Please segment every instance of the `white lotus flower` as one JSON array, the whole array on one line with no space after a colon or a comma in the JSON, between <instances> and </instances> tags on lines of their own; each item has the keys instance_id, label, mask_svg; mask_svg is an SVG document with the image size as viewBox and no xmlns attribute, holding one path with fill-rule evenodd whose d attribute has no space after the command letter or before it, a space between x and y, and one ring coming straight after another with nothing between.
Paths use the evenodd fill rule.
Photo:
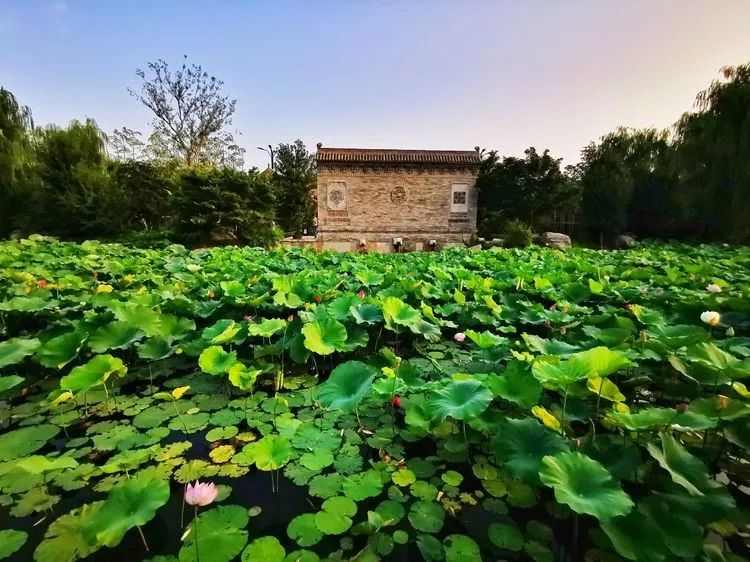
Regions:
<instances>
[{"instance_id":1,"label":"white lotus flower","mask_svg":"<svg viewBox=\"0 0 750 562\"><path fill-rule=\"evenodd\" d=\"M720 314L715 311L704 311L700 317L703 322L711 326L715 326L719 323L720 319Z\"/></svg>"},{"instance_id":2,"label":"white lotus flower","mask_svg":"<svg viewBox=\"0 0 750 562\"><path fill-rule=\"evenodd\" d=\"M707 285L706 290L710 293L718 293L722 292L722 290L720 286L714 283Z\"/></svg>"}]
</instances>

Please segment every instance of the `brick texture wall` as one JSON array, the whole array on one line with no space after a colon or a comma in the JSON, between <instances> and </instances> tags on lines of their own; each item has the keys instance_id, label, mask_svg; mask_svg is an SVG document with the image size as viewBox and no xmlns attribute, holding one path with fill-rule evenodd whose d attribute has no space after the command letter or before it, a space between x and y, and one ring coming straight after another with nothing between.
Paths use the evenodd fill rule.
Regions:
<instances>
[{"instance_id":1,"label":"brick texture wall","mask_svg":"<svg viewBox=\"0 0 750 562\"><path fill-rule=\"evenodd\" d=\"M435 167L426 169L377 167L363 168L355 166L319 166L317 183L318 197L318 237L323 246L342 250L355 249L361 239L367 240L368 248L387 252L393 237L403 237L405 249L422 249L430 239L435 239L441 245L467 241L476 231L477 196L475 171L468 168ZM467 184L468 213L451 213L451 189L453 184ZM345 210L342 204L328 204L331 190L345 191ZM334 211L331 206L340 208Z\"/></svg>"}]
</instances>

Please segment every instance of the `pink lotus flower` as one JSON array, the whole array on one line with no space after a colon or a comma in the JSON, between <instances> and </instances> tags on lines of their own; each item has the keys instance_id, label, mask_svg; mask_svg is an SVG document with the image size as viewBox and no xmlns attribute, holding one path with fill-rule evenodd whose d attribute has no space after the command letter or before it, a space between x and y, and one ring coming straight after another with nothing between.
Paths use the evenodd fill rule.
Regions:
<instances>
[{"instance_id":1,"label":"pink lotus flower","mask_svg":"<svg viewBox=\"0 0 750 562\"><path fill-rule=\"evenodd\" d=\"M357 296L360 298L365 298L366 294L364 290L362 289L358 291Z\"/></svg>"},{"instance_id":2,"label":"pink lotus flower","mask_svg":"<svg viewBox=\"0 0 750 562\"><path fill-rule=\"evenodd\" d=\"M454 340L459 343L460 343L464 342L466 337L465 333L461 332L459 332L454 335Z\"/></svg>"},{"instance_id":3,"label":"pink lotus flower","mask_svg":"<svg viewBox=\"0 0 750 562\"><path fill-rule=\"evenodd\" d=\"M712 283L712 284L707 285L706 290L710 293L714 293L714 294L722 292L722 291L721 287L717 284Z\"/></svg>"},{"instance_id":4,"label":"pink lotus flower","mask_svg":"<svg viewBox=\"0 0 750 562\"><path fill-rule=\"evenodd\" d=\"M187 485L184 498L186 503L193 506L206 506L214 502L218 493L216 486L212 483L203 483L196 481L194 485L190 484Z\"/></svg>"}]
</instances>

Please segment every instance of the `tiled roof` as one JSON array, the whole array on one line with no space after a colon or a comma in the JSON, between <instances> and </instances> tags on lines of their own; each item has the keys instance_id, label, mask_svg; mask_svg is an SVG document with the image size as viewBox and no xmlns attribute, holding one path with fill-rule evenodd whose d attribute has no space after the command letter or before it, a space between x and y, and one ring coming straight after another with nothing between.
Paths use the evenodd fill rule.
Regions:
<instances>
[{"instance_id":1,"label":"tiled roof","mask_svg":"<svg viewBox=\"0 0 750 562\"><path fill-rule=\"evenodd\" d=\"M447 165L478 165L480 161L480 154L475 150L466 151L450 150L416 150L382 149L338 148L319 147L317 153L317 161L327 163L378 164L424 164Z\"/></svg>"}]
</instances>

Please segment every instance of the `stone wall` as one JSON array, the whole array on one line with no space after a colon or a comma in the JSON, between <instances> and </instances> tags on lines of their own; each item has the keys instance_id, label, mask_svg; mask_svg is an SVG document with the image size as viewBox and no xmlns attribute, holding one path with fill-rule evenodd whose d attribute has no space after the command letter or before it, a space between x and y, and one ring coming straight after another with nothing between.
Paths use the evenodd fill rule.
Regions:
<instances>
[{"instance_id":1,"label":"stone wall","mask_svg":"<svg viewBox=\"0 0 750 562\"><path fill-rule=\"evenodd\" d=\"M324 248L340 250L362 250L393 251L393 237L403 238L403 250L428 250L430 240L436 240L438 248L468 241L476 231L477 192L475 171L469 168L435 167L431 168L318 166L318 237ZM451 213L452 184L467 184L467 212ZM364 239L365 247L359 246Z\"/></svg>"}]
</instances>

